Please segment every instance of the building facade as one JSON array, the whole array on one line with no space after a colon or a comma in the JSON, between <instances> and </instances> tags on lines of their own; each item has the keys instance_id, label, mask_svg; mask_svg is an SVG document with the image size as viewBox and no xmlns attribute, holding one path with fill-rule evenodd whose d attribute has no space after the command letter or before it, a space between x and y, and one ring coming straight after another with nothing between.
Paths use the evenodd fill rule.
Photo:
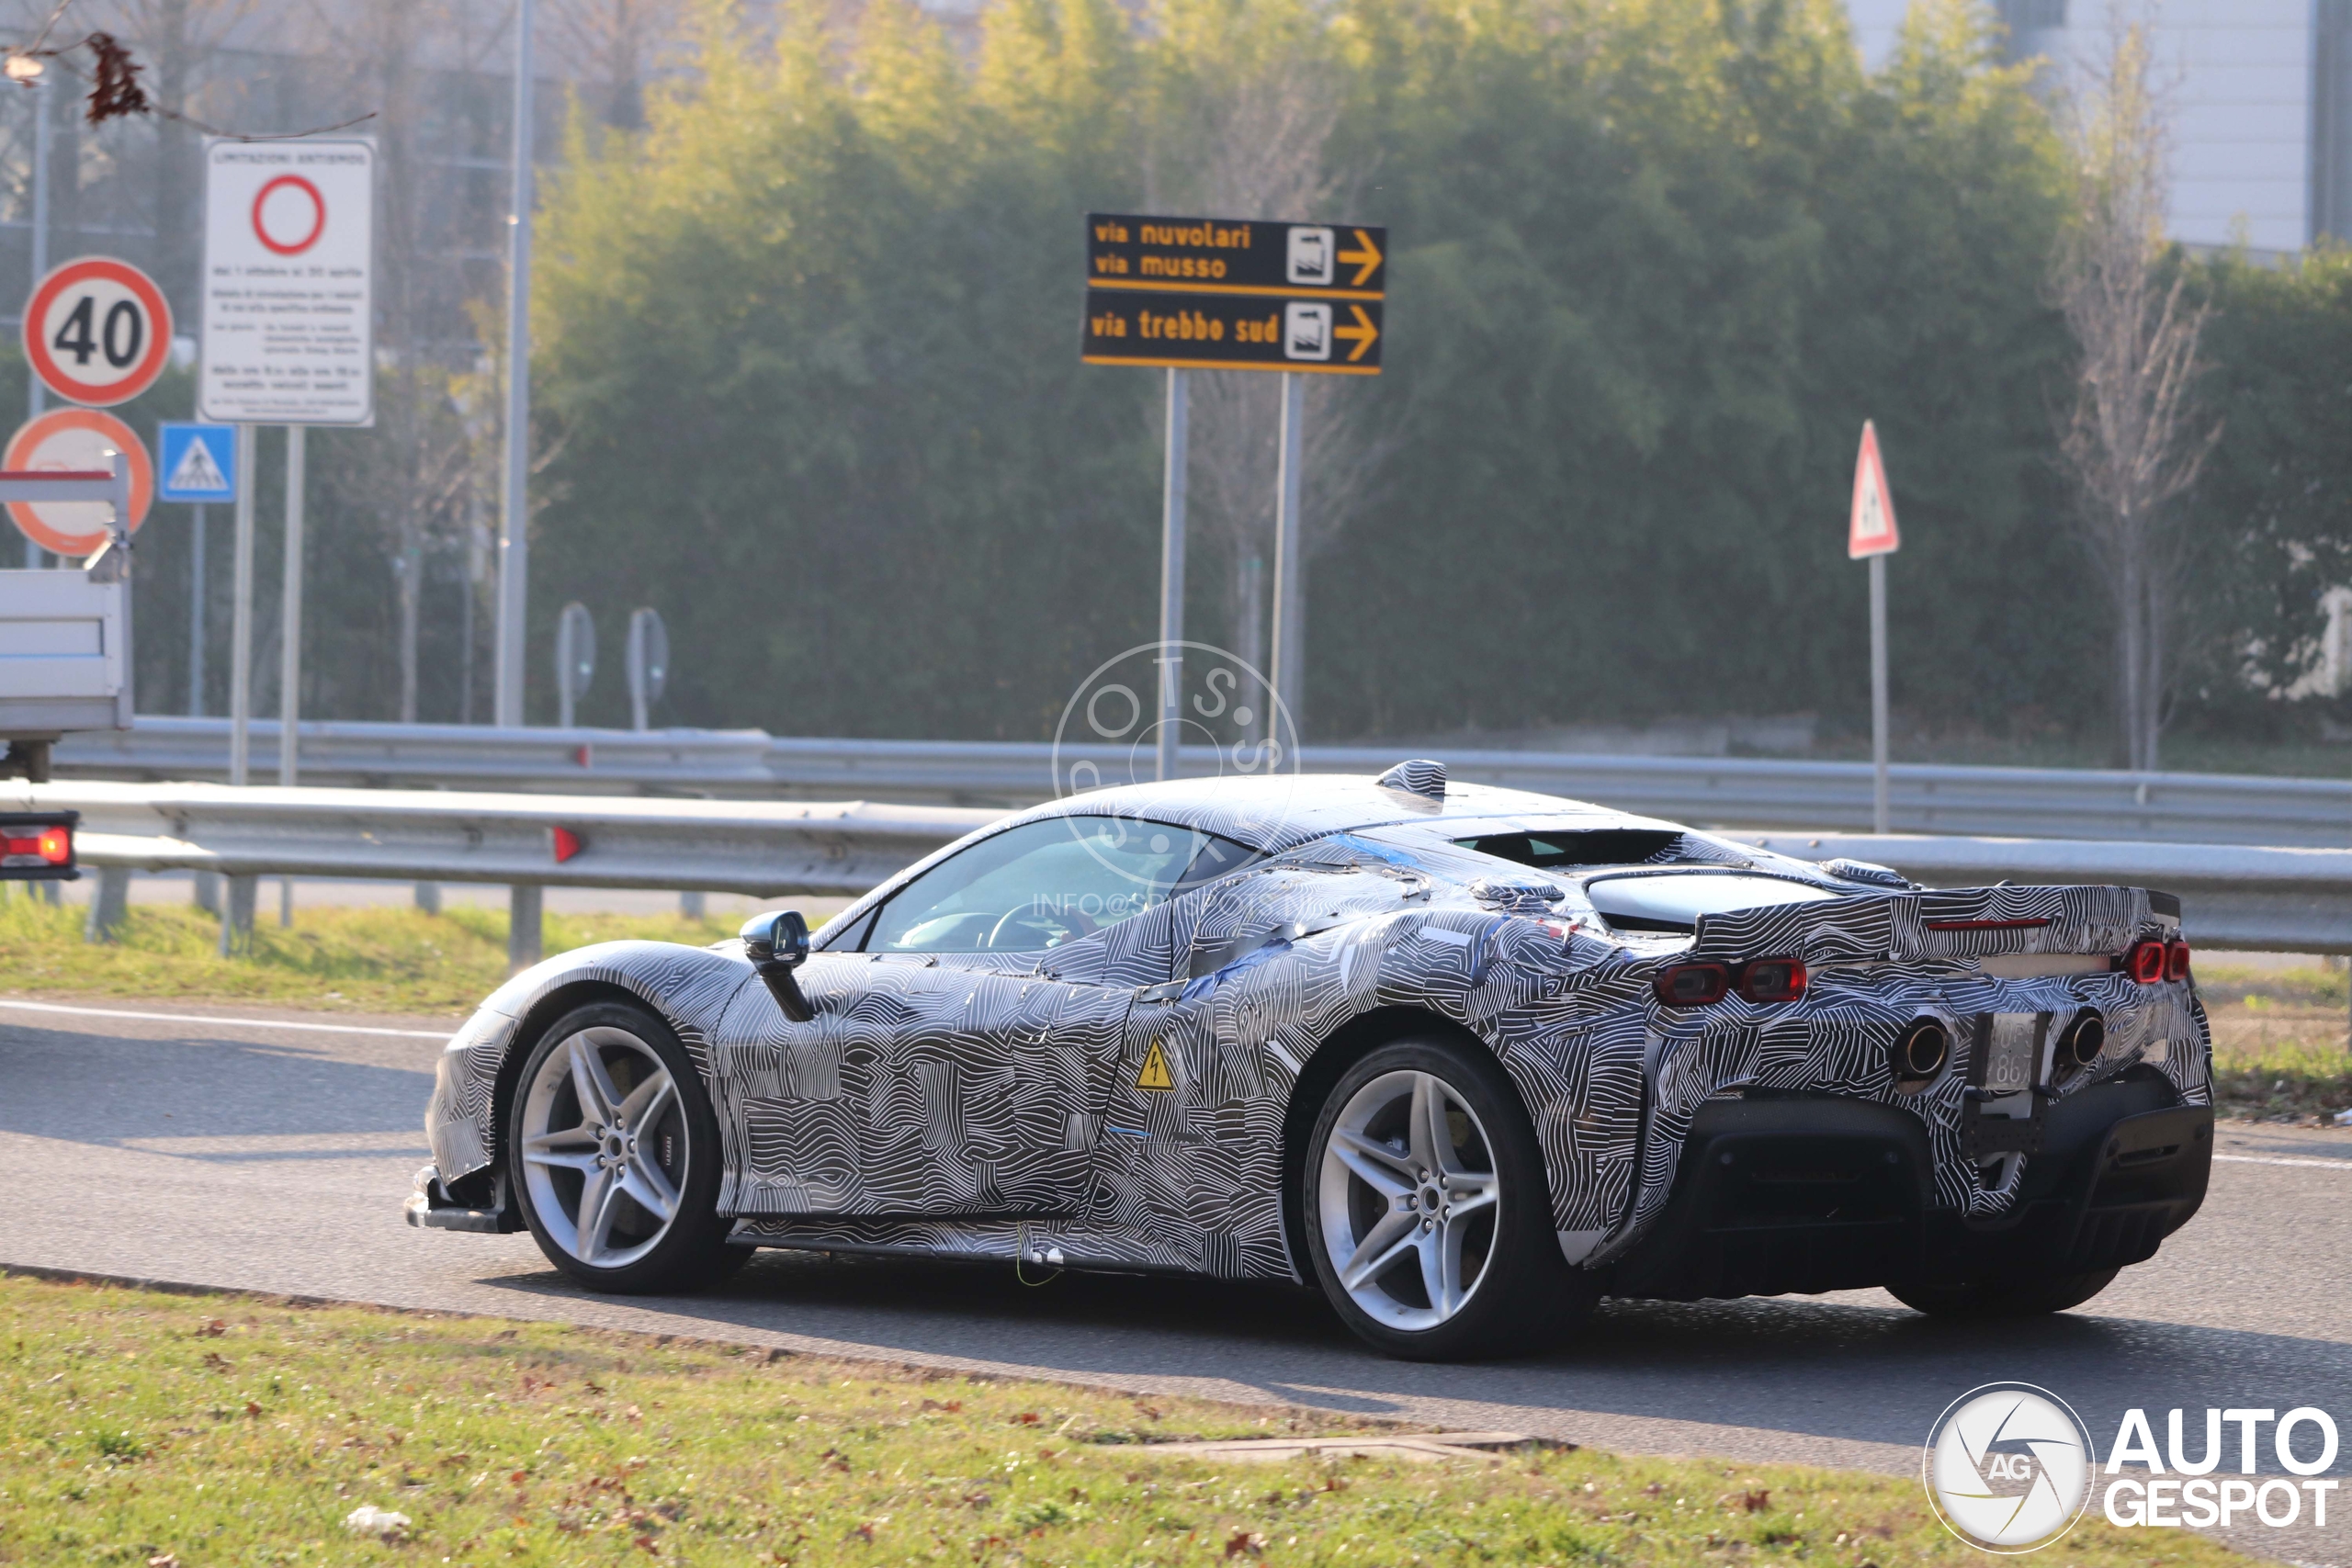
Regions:
<instances>
[{"instance_id":1,"label":"building facade","mask_svg":"<svg viewBox=\"0 0 2352 1568\"><path fill-rule=\"evenodd\" d=\"M2106 59L2115 17L2146 17L2154 35L2157 78L2174 105L2171 231L2178 240L2199 248L2242 246L2273 257L2298 252L2323 236L2352 237L2352 0L1999 0L1996 6L2018 59L2043 58L2060 82ZM1878 66L1892 50L1909 0L1848 0L1866 64Z\"/></svg>"}]
</instances>

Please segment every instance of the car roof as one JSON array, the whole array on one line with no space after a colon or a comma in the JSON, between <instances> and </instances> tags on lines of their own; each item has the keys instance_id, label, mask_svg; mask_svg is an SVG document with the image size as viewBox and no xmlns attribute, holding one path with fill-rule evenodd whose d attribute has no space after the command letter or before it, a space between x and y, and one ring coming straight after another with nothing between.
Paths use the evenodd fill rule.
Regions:
<instances>
[{"instance_id":1,"label":"car roof","mask_svg":"<svg viewBox=\"0 0 2352 1568\"><path fill-rule=\"evenodd\" d=\"M1445 782L1442 799L1380 784L1368 775L1279 774L1183 780L1115 786L1057 799L1022 813L1008 824L1072 816L1116 816L1158 821L1220 835L1261 852L1277 852L1335 833L1403 824L1477 823L1490 831L1523 830L1533 818L1558 827L1563 817L1579 818L1576 827L1670 826L1579 801L1526 791L1457 782Z\"/></svg>"}]
</instances>

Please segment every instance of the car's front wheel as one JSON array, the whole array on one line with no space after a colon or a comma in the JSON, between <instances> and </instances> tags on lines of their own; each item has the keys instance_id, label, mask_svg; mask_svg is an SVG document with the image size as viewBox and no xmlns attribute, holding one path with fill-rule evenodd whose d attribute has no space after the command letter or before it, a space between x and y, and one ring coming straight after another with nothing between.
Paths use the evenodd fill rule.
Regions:
<instances>
[{"instance_id":1,"label":"car's front wheel","mask_svg":"<svg viewBox=\"0 0 2352 1568\"><path fill-rule=\"evenodd\" d=\"M514 1095L507 1141L510 1178L527 1226L546 1256L569 1276L595 1291L631 1292L691 1291L726 1273L746 1255L724 1243L728 1224L716 1213L721 1154L717 1121L692 1062L666 1022L648 1009L630 1003L599 1002L572 1010L546 1031L526 1060Z\"/></svg>"},{"instance_id":2,"label":"car's front wheel","mask_svg":"<svg viewBox=\"0 0 2352 1568\"><path fill-rule=\"evenodd\" d=\"M1516 1094L1491 1058L1465 1043L1436 1039L1396 1043L1374 1050L1349 1068L1330 1089L1314 1128L1304 1162L1301 1202L1313 1267L1333 1307L1354 1332L1387 1353L1412 1359L1464 1359L1521 1352L1584 1315L1596 1297L1587 1279L1565 1264L1553 1229L1542 1158Z\"/></svg>"}]
</instances>

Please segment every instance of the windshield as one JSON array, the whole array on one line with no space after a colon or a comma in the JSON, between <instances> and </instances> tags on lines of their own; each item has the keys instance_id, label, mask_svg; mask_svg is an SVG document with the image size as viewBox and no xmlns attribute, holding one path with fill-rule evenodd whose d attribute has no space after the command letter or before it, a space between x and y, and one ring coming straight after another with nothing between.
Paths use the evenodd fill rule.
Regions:
<instances>
[{"instance_id":1,"label":"windshield","mask_svg":"<svg viewBox=\"0 0 2352 1568\"><path fill-rule=\"evenodd\" d=\"M1695 872L1663 874L1605 876L1588 881L1584 891L1594 908L1611 925L1623 930L1691 933L1699 917L1775 905L1826 900L1840 895L1804 884L1775 877L1732 872Z\"/></svg>"}]
</instances>

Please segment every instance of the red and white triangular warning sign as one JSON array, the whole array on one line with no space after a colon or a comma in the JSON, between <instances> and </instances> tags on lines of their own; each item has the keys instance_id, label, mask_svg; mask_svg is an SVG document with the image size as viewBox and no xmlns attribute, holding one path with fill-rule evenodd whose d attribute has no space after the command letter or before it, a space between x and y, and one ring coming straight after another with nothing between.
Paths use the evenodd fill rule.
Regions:
<instances>
[{"instance_id":1,"label":"red and white triangular warning sign","mask_svg":"<svg viewBox=\"0 0 2352 1568\"><path fill-rule=\"evenodd\" d=\"M1865 421L1853 487L1849 523L1849 555L1855 559L1895 552L1901 545L1895 513L1872 423Z\"/></svg>"}]
</instances>

